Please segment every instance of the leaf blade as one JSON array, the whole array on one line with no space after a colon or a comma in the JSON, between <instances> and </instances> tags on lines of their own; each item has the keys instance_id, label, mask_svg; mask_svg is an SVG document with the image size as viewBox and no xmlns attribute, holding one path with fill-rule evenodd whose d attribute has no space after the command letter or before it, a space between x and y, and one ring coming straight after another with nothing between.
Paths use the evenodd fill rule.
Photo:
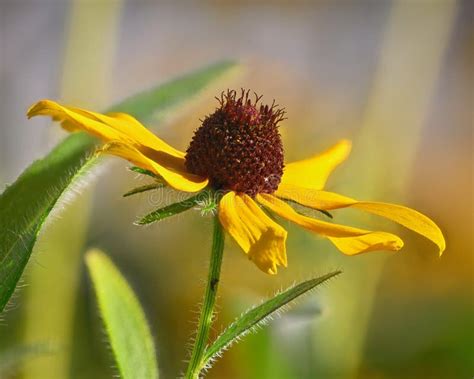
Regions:
<instances>
[{"instance_id":1,"label":"leaf blade","mask_svg":"<svg viewBox=\"0 0 474 379\"><path fill-rule=\"evenodd\" d=\"M91 279L93 283L101 315L114 356L122 378L126 379L141 378L158 378L158 366L156 360L156 352L152 336L142 308L133 291L123 276L110 259L100 250L90 250L86 255L86 262Z\"/></svg>"},{"instance_id":2,"label":"leaf blade","mask_svg":"<svg viewBox=\"0 0 474 379\"><path fill-rule=\"evenodd\" d=\"M14 291L28 261L39 234L46 219L61 197L76 179L82 175L93 161L97 142L94 138L82 133L77 133L67 137L43 158L34 162L21 174L19 178L0 195L0 313L4 309ZM213 81L237 65L232 62L222 62L204 68L158 86L142 94L136 95L108 110L115 112L127 112L138 118L143 122L150 119L155 111L164 111L188 100L202 90Z\"/></svg>"},{"instance_id":3,"label":"leaf blade","mask_svg":"<svg viewBox=\"0 0 474 379\"><path fill-rule=\"evenodd\" d=\"M156 210L148 214L134 223L137 225L148 225L152 223L156 222L183 212L192 208L197 205L197 201L203 197L202 191L196 195L189 198L180 202L174 203L164 207Z\"/></svg>"},{"instance_id":4,"label":"leaf blade","mask_svg":"<svg viewBox=\"0 0 474 379\"><path fill-rule=\"evenodd\" d=\"M238 319L231 324L209 347L206 351L201 366L203 369L205 367L222 352L226 350L231 344L239 340L240 337L253 330L267 320L271 315L280 310L292 301L330 279L340 274L342 271L335 271L325 275L305 281L282 292L270 299L246 312Z\"/></svg>"},{"instance_id":5,"label":"leaf blade","mask_svg":"<svg viewBox=\"0 0 474 379\"><path fill-rule=\"evenodd\" d=\"M131 166L133 167L129 167L129 170L133 172L135 172L139 174L144 175L151 177L155 179L159 179L161 180L162 178L156 174L150 171L136 166Z\"/></svg>"},{"instance_id":6,"label":"leaf blade","mask_svg":"<svg viewBox=\"0 0 474 379\"><path fill-rule=\"evenodd\" d=\"M196 71L191 74L187 74L176 79L126 99L108 110L110 112L118 112L129 113L144 123L151 120L157 112L163 112L171 109L182 102L183 95L187 94L188 96L197 93L207 86L212 81L216 78L229 71L238 67L236 62L228 60L215 63L202 69ZM161 105L158 110L156 106L157 102Z\"/></svg>"},{"instance_id":7,"label":"leaf blade","mask_svg":"<svg viewBox=\"0 0 474 379\"><path fill-rule=\"evenodd\" d=\"M165 186L164 183L150 183L152 184L148 184L138 187L137 187L129 191L122 195L124 197L128 197L137 194L145 192L162 188Z\"/></svg>"}]
</instances>

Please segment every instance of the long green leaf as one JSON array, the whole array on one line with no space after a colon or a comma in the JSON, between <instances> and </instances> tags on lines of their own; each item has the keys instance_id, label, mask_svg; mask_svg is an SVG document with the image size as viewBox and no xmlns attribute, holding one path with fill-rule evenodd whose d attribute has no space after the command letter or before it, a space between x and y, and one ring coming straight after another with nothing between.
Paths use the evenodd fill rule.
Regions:
<instances>
[{"instance_id":1,"label":"long green leaf","mask_svg":"<svg viewBox=\"0 0 474 379\"><path fill-rule=\"evenodd\" d=\"M40 230L48 216L60 198L77 178L83 175L94 160L93 155L97 142L94 138L79 133L69 136L44 158L36 161L23 172L17 180L0 195L0 312L4 309L14 290L28 261ZM131 113L143 122L149 121L156 112L162 112L178 105L189 99L236 65L231 62L222 62L205 68L159 86L129 99L108 110Z\"/></svg>"},{"instance_id":2,"label":"long green leaf","mask_svg":"<svg viewBox=\"0 0 474 379\"><path fill-rule=\"evenodd\" d=\"M158 370L154 343L143 311L135 295L125 279L107 256L98 250L91 250L86 255L86 262L95 290L101 315L121 377L125 379L146 378L153 379L158 377Z\"/></svg>"},{"instance_id":3,"label":"long green leaf","mask_svg":"<svg viewBox=\"0 0 474 379\"><path fill-rule=\"evenodd\" d=\"M271 316L277 312L284 311L286 305L300 296L315 288L317 286L341 273L341 270L326 274L326 275L303 282L286 290L256 307L251 309L245 313L228 327L215 341L206 351L201 366L202 369L208 365L227 348L246 334L254 330L265 323Z\"/></svg>"},{"instance_id":4,"label":"long green leaf","mask_svg":"<svg viewBox=\"0 0 474 379\"><path fill-rule=\"evenodd\" d=\"M109 112L122 112L131 114L141 121L146 122L150 120L156 115L170 110L179 105L185 100L198 93L222 75L238 67L235 61L223 61L193 72L182 77L163 84L159 86L131 97L109 109Z\"/></svg>"}]
</instances>

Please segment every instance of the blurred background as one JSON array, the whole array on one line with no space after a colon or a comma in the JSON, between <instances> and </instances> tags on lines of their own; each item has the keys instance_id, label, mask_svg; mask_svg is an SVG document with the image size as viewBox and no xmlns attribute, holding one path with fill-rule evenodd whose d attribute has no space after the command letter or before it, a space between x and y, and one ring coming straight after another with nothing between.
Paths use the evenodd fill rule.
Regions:
<instances>
[{"instance_id":1,"label":"blurred background","mask_svg":"<svg viewBox=\"0 0 474 379\"><path fill-rule=\"evenodd\" d=\"M217 105L213 97L228 87L247 87L284 106L289 114L281 129L288 161L300 159L327 148L341 138L351 138L355 144L351 157L331 178L327 189L358 198L403 203L432 217L446 234L448 249L440 259L434 245L383 220L347 210L335 212L337 222L398 232L405 238L405 248L397 254L383 252L353 257L342 256L327 242L286 223L290 233L288 243L289 267L270 277L253 266L231 240L227 239L216 333L247 308L293 282L341 268L345 273L307 298L270 326L230 349L208 374L209 378L305 379L472 378L474 374L473 177L474 5L472 1L429 0L355 1L118 1L0 0L0 187L10 184L32 160L45 155L65 134L44 118L28 122L25 113L29 105L41 98L52 98L98 111L126 97L172 77L222 59L237 59L244 68L240 74L217 84L178 114L158 116L151 127L170 143L184 150L200 120ZM24 361L13 363L4 377L28 379L111 378L116 373L105 340L90 282L82 260L86 247L99 246L109 254L133 286L143 305L157 342L160 370L165 379L181 374L204 286L210 245L211 221L192 211L143 230L131 223L162 200L146 194L123 200L121 195L140 182L123 161L108 158L94 181L44 230L11 307L0 319L0 354L4 363L16 351L27 349Z\"/></svg>"}]
</instances>

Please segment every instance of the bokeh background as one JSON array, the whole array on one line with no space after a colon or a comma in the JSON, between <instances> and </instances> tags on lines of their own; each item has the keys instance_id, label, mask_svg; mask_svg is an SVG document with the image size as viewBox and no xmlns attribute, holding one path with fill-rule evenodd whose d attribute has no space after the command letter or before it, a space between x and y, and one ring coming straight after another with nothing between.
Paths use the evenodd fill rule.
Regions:
<instances>
[{"instance_id":1,"label":"bokeh background","mask_svg":"<svg viewBox=\"0 0 474 379\"><path fill-rule=\"evenodd\" d=\"M300 159L324 149L343 137L354 140L352 158L335 172L327 188L354 197L403 203L432 217L445 232L448 248L440 259L434 245L387 222L347 210L335 212L336 221L400 232L407 244L400 253L375 253L354 257L343 257L328 242L289 225L289 267L271 278L261 272L227 239L216 333L243 310L291 283L338 268L345 273L300 303L268 327L231 348L209 373L208 378L290 379L297 378L394 378L472 378L474 374L473 177L474 6L470 0L314 1L118 1L0 0L0 187L9 184L34 159L45 155L65 134L45 119L26 121L26 108L39 98L52 98L97 110L172 77L222 59L237 59L242 65L241 73L213 86L199 100L171 115L157 115L152 127L167 141L184 149L200 119L215 108L214 95L229 87L247 87L285 106L289 117L281 126L288 160ZM4 363L17 351L32 351L2 374L9 379L111 378L116 373L105 340L89 279L83 264L83 252L90 246L100 246L110 255L134 287L144 307L157 342L160 369L164 378L176 377L182 372L202 293L210 245L211 221L192 211L143 230L131 223L163 199L146 195L124 200L121 195L139 182L122 161L106 159L92 185L75 188L79 193L44 231L10 309L0 320L0 356Z\"/></svg>"}]
</instances>

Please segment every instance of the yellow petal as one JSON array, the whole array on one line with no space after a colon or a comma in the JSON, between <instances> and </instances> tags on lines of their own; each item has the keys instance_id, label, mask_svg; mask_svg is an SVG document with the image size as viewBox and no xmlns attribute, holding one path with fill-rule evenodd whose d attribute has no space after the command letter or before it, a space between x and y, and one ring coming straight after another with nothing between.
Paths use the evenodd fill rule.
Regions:
<instances>
[{"instance_id":1,"label":"yellow petal","mask_svg":"<svg viewBox=\"0 0 474 379\"><path fill-rule=\"evenodd\" d=\"M347 255L355 255L368 252L385 250L392 251L398 251L403 247L404 243L399 237L390 233L382 232L372 232L365 235L354 237L345 237L341 238L329 237L328 238L340 251Z\"/></svg>"},{"instance_id":2,"label":"yellow petal","mask_svg":"<svg viewBox=\"0 0 474 379\"><path fill-rule=\"evenodd\" d=\"M446 247L446 243L442 232L438 226L430 219L426 216L417 211L407 207L399 205L387 203L362 201L351 205L354 207L386 218L396 222L405 227L427 238L438 246L440 255L443 253Z\"/></svg>"},{"instance_id":3,"label":"yellow petal","mask_svg":"<svg viewBox=\"0 0 474 379\"><path fill-rule=\"evenodd\" d=\"M417 211L404 206L380 202L358 201L338 194L324 191L314 191L304 188L293 187L291 191L284 191L278 192L278 196L295 201L303 205L317 209L328 210L351 207L366 211L386 218L396 222L405 227L425 237L433 242L438 246L440 255L444 252L446 246L444 237L440 229L431 219Z\"/></svg>"},{"instance_id":4,"label":"yellow petal","mask_svg":"<svg viewBox=\"0 0 474 379\"><path fill-rule=\"evenodd\" d=\"M61 121L64 128L69 131L85 131L107 142L112 141L120 141L132 144L141 151L143 146L151 150L165 152L173 157L184 158L184 153L175 149L160 139L146 128L138 120L127 114L117 113L106 115L74 107L64 106L56 102L48 100L42 100L35 104L29 109L27 114L29 118L39 115L51 116L55 121Z\"/></svg>"},{"instance_id":5,"label":"yellow petal","mask_svg":"<svg viewBox=\"0 0 474 379\"><path fill-rule=\"evenodd\" d=\"M121 140L128 142L132 142L132 138L125 139L119 131L115 130L108 125L104 124L93 118L88 117L81 113L73 110L70 108L62 106L55 102L48 100L42 100L31 106L27 113L28 118L34 117L40 115L51 116L56 121L65 122L65 128L70 131L82 130L87 132L106 141Z\"/></svg>"},{"instance_id":6,"label":"yellow petal","mask_svg":"<svg viewBox=\"0 0 474 379\"><path fill-rule=\"evenodd\" d=\"M138 166L151 171L162 177L170 186L178 190L189 192L198 192L207 186L208 180L186 172L180 172L173 170L171 170L164 166L149 158L137 149L130 145L122 142L111 142L103 146L104 147L99 151L121 157L129 161Z\"/></svg>"},{"instance_id":7,"label":"yellow petal","mask_svg":"<svg viewBox=\"0 0 474 379\"><path fill-rule=\"evenodd\" d=\"M349 154L351 149L351 142L347 140L342 140L324 152L307 159L287 164L284 169L284 171L280 185L281 188L294 185L315 189L323 189L329 176L335 168L345 160Z\"/></svg>"},{"instance_id":8,"label":"yellow petal","mask_svg":"<svg viewBox=\"0 0 474 379\"><path fill-rule=\"evenodd\" d=\"M287 233L283 228L268 217L262 209L247 195L237 195L232 191L222 197L219 206L219 219L224 228L235 240L253 262L263 271L269 274L276 274L278 265L287 266L286 247L286 241Z\"/></svg>"},{"instance_id":9,"label":"yellow petal","mask_svg":"<svg viewBox=\"0 0 474 379\"><path fill-rule=\"evenodd\" d=\"M365 230L331 223L311 218L297 213L293 208L283 201L271 195L265 194L257 195L257 201L270 210L278 215L303 227L313 232L328 238L332 242L345 254L351 255L378 250L385 250L398 251L403 245L403 241L398 237L392 234L383 232Z\"/></svg>"},{"instance_id":10,"label":"yellow petal","mask_svg":"<svg viewBox=\"0 0 474 379\"><path fill-rule=\"evenodd\" d=\"M336 209L350 205L355 201L353 200L341 195L324 191L316 190L295 185L288 185L283 188L279 188L274 194L279 198L291 200L305 206L321 210L329 210ZM326 195L330 194L330 196Z\"/></svg>"}]
</instances>

